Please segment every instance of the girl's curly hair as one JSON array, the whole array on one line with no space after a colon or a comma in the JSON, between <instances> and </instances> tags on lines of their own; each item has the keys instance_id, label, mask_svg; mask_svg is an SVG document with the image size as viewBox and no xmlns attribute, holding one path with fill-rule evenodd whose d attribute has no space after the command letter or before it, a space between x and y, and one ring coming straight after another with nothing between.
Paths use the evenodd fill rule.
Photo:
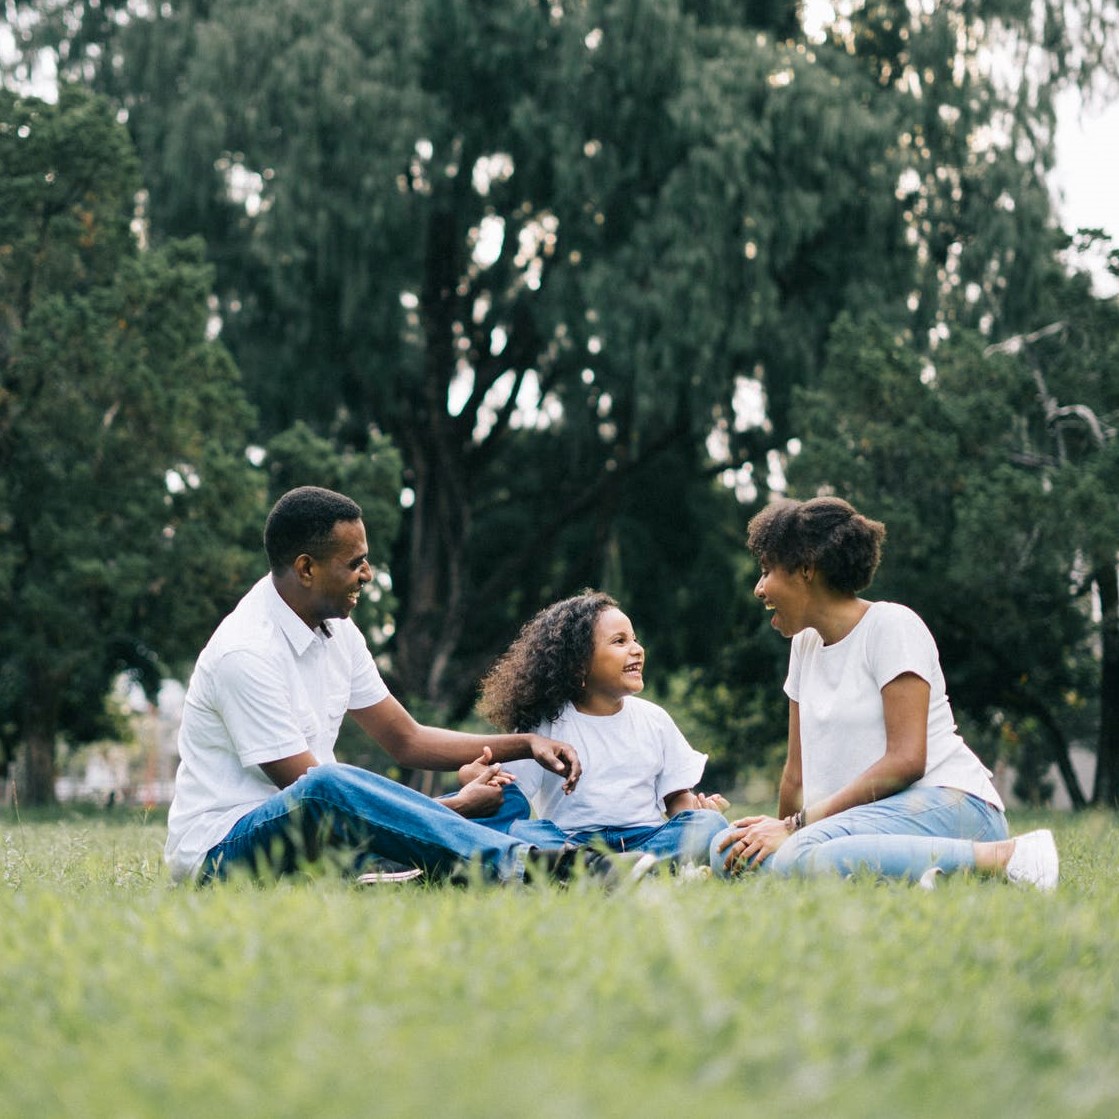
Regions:
<instances>
[{"instance_id":1,"label":"girl's curly hair","mask_svg":"<svg viewBox=\"0 0 1119 1119\"><path fill-rule=\"evenodd\" d=\"M747 546L765 564L779 566L790 571L809 565L815 566L834 590L855 595L870 585L879 564L886 530L882 523L865 517L846 501L836 497L819 497L807 501L781 500L768 505L751 520L748 527Z\"/></svg>"},{"instance_id":2,"label":"girl's curly hair","mask_svg":"<svg viewBox=\"0 0 1119 1119\"><path fill-rule=\"evenodd\" d=\"M618 604L606 593L589 589L545 608L524 625L517 637L482 680L480 687L479 713L500 730L510 733L528 732L544 722L554 720L567 703L576 699L582 690L585 674L593 654L595 621L601 612Z\"/></svg>"}]
</instances>

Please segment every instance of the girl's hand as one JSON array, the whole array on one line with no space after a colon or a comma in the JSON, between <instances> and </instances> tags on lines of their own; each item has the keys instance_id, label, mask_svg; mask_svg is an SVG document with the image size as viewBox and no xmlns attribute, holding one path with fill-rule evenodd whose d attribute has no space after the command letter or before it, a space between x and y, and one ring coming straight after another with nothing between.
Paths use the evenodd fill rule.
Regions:
<instances>
[{"instance_id":1,"label":"girl's hand","mask_svg":"<svg viewBox=\"0 0 1119 1119\"><path fill-rule=\"evenodd\" d=\"M755 869L763 861L775 852L790 835L783 820L765 815L743 818L733 822L732 828L718 848L726 855L724 866L728 872L735 873Z\"/></svg>"},{"instance_id":2,"label":"girl's hand","mask_svg":"<svg viewBox=\"0 0 1119 1119\"><path fill-rule=\"evenodd\" d=\"M491 816L501 808L504 798L504 786L513 780L512 775L502 772L499 762L485 767L476 777L466 783L457 794L441 799L443 804L466 818L477 818ZM466 769L479 764L475 762L461 768Z\"/></svg>"},{"instance_id":3,"label":"girl's hand","mask_svg":"<svg viewBox=\"0 0 1119 1119\"><path fill-rule=\"evenodd\" d=\"M488 746L483 748L482 755L477 759L460 767L457 772L460 786L465 786L484 775L487 779L488 783L503 786L515 780L513 775L502 770L499 764L493 763L492 752Z\"/></svg>"},{"instance_id":4,"label":"girl's hand","mask_svg":"<svg viewBox=\"0 0 1119 1119\"><path fill-rule=\"evenodd\" d=\"M721 813L726 811L729 806L729 801L719 793L706 794L698 791L695 795L697 802L697 808L713 810Z\"/></svg>"}]
</instances>

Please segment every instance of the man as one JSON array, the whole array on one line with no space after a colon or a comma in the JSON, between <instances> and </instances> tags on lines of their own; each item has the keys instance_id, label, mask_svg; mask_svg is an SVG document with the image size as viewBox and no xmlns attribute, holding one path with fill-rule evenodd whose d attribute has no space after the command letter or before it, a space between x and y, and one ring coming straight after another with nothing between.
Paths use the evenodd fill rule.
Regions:
<instances>
[{"instance_id":1,"label":"man","mask_svg":"<svg viewBox=\"0 0 1119 1119\"><path fill-rule=\"evenodd\" d=\"M198 659L187 693L179 738L180 758L164 856L175 880L223 877L237 867L256 873L287 873L330 850L356 870L372 855L443 876L468 860L478 860L488 880L519 880L533 851L522 842L464 817L493 813L502 802L500 762L527 757L565 777L566 788L573 789L580 775L580 762L572 747L534 734L475 735L418 724L386 689L362 636L349 617L372 575L360 507L346 496L318 487L299 487L282 496L267 517L263 540L271 569L220 624ZM454 797L439 802L372 772L335 762L334 743L346 712L401 765L446 771L480 759L488 764ZM559 866L553 858L547 868L562 877L571 858ZM593 866L595 859L586 852L581 861Z\"/></svg>"}]
</instances>

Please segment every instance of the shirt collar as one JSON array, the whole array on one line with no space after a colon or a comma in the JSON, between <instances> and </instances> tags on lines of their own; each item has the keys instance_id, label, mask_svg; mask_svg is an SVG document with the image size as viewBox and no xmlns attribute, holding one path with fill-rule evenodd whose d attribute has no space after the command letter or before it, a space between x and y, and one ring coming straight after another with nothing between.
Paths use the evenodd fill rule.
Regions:
<instances>
[{"instance_id":1,"label":"shirt collar","mask_svg":"<svg viewBox=\"0 0 1119 1119\"><path fill-rule=\"evenodd\" d=\"M332 632L325 622L312 631L280 595L270 576L266 576L269 592L270 614L286 637L296 655L301 656L314 644L333 636Z\"/></svg>"}]
</instances>

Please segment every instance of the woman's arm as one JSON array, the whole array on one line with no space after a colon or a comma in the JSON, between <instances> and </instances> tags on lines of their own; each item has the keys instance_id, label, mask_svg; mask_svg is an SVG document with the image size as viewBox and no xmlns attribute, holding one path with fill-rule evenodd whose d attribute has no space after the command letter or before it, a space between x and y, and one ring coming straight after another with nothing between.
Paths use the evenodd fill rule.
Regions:
<instances>
[{"instance_id":1,"label":"woman's arm","mask_svg":"<svg viewBox=\"0 0 1119 1119\"><path fill-rule=\"evenodd\" d=\"M783 818L793 814L801 807L802 795L802 773L799 704L791 699L789 703L787 756L780 783L779 794L778 815Z\"/></svg>"},{"instance_id":2,"label":"woman's arm","mask_svg":"<svg viewBox=\"0 0 1119 1119\"><path fill-rule=\"evenodd\" d=\"M789 700L787 756L779 788L778 817L754 816L735 820L717 848L725 854L725 867L728 872L760 861L779 847L789 833L784 821L799 809L802 801L802 764L799 705L796 701Z\"/></svg>"},{"instance_id":3,"label":"woman's arm","mask_svg":"<svg viewBox=\"0 0 1119 1119\"><path fill-rule=\"evenodd\" d=\"M782 779L779 801L779 817L750 817L736 821L719 848L726 853L726 866L729 871L737 865L755 865L776 851L796 828L832 816L846 809L878 800L907 788L924 775L927 756L927 727L930 687L921 677L907 671L886 684L881 690L886 739L884 756L834 794L816 803L804 806L800 820L796 819L802 788L800 748L799 711L795 703L790 702L788 759Z\"/></svg>"},{"instance_id":4,"label":"woman's arm","mask_svg":"<svg viewBox=\"0 0 1119 1119\"><path fill-rule=\"evenodd\" d=\"M847 785L823 800L805 807L804 824L810 823L836 814L848 808L876 801L907 788L925 774L927 755L927 732L930 686L925 680L907 671L885 685L881 690L887 747L883 756Z\"/></svg>"}]
</instances>

